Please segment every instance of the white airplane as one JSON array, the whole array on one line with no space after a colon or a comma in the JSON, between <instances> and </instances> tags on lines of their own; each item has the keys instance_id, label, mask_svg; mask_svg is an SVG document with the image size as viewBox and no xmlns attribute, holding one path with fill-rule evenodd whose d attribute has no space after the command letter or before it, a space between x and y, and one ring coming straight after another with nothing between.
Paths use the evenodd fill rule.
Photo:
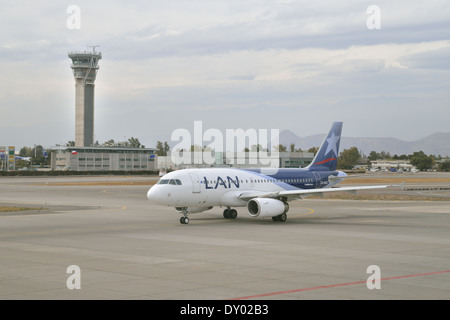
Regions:
<instances>
[{"instance_id":1,"label":"white airplane","mask_svg":"<svg viewBox=\"0 0 450 320\"><path fill-rule=\"evenodd\" d=\"M260 218L271 217L273 221L286 221L289 208L288 202L297 199L301 199L306 196L341 191L354 192L361 190L386 188L390 185L345 187L339 188L333 186L342 181L348 175L341 171L336 171L338 153L342 128L342 122L335 122L323 142L315 157L309 166L305 168L254 169L220 168L185 169L171 172L166 174L153 186L148 191L147 198L157 204L175 207L176 211L182 214L180 223L189 224L189 214L202 212L211 209L215 206L226 207L222 215L228 219L236 219L237 211L232 207L246 207L250 217Z\"/></svg>"}]
</instances>

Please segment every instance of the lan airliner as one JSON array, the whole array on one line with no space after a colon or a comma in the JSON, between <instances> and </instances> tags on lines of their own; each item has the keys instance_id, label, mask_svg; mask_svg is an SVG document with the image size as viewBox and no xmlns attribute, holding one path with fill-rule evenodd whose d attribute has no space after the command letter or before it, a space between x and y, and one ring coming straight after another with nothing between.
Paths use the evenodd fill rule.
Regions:
<instances>
[{"instance_id":1,"label":"lan airliner","mask_svg":"<svg viewBox=\"0 0 450 320\"><path fill-rule=\"evenodd\" d=\"M342 122L335 122L323 142L311 164L304 168L280 168L272 171L260 169L216 168L186 169L171 172L166 174L153 186L148 191L147 198L157 204L174 207L182 216L179 221L183 224L189 224L189 214L202 212L211 209L215 206L227 207L223 213L224 218L233 219L237 218L237 212L233 207L246 207L250 217L261 218L271 217L273 221L286 221L289 208L288 202L297 199L301 199L306 196L340 191L355 192L359 190L385 188L389 185L345 187L333 187L347 176L346 172L336 171L339 146L342 128Z\"/></svg>"}]
</instances>

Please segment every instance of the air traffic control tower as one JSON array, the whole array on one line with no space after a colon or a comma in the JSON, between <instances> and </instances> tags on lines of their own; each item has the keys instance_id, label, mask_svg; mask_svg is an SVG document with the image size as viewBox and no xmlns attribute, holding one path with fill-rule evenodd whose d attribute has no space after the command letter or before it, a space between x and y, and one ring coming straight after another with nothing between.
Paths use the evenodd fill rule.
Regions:
<instances>
[{"instance_id":1,"label":"air traffic control tower","mask_svg":"<svg viewBox=\"0 0 450 320\"><path fill-rule=\"evenodd\" d=\"M100 52L96 52L94 46L92 52L83 51L77 52L69 52L68 56L73 60L71 66L75 80L75 105L76 109L75 126L75 146L80 147L86 146L84 147L92 146L94 142L94 91L96 75L99 68L98 62L102 57Z\"/></svg>"}]
</instances>

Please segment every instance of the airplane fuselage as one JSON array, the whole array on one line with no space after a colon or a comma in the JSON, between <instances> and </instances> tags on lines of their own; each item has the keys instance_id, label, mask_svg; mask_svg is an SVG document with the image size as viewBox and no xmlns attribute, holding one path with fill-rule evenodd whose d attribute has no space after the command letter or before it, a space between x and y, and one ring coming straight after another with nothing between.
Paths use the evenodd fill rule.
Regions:
<instances>
[{"instance_id":1,"label":"airplane fuselage","mask_svg":"<svg viewBox=\"0 0 450 320\"><path fill-rule=\"evenodd\" d=\"M329 176L336 176L344 174L338 171L311 171L307 169L273 169L274 174L262 174L260 169L213 168L204 169L186 169L172 172L163 176L156 186L150 189L148 193L148 198L161 205L180 207L200 207L215 206L242 207L247 205L247 201L238 197L246 193L262 193L301 189L314 189L328 187L337 182L330 183Z\"/></svg>"}]
</instances>

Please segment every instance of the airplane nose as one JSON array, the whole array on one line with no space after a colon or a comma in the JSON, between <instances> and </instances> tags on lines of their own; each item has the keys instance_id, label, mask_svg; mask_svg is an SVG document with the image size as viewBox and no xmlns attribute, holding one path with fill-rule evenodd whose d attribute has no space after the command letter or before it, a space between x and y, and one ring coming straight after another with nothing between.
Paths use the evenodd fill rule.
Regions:
<instances>
[{"instance_id":1,"label":"airplane nose","mask_svg":"<svg viewBox=\"0 0 450 320\"><path fill-rule=\"evenodd\" d=\"M148 200L153 200L153 201L157 200L157 194L156 189L154 186L152 187L148 190L147 195Z\"/></svg>"}]
</instances>

